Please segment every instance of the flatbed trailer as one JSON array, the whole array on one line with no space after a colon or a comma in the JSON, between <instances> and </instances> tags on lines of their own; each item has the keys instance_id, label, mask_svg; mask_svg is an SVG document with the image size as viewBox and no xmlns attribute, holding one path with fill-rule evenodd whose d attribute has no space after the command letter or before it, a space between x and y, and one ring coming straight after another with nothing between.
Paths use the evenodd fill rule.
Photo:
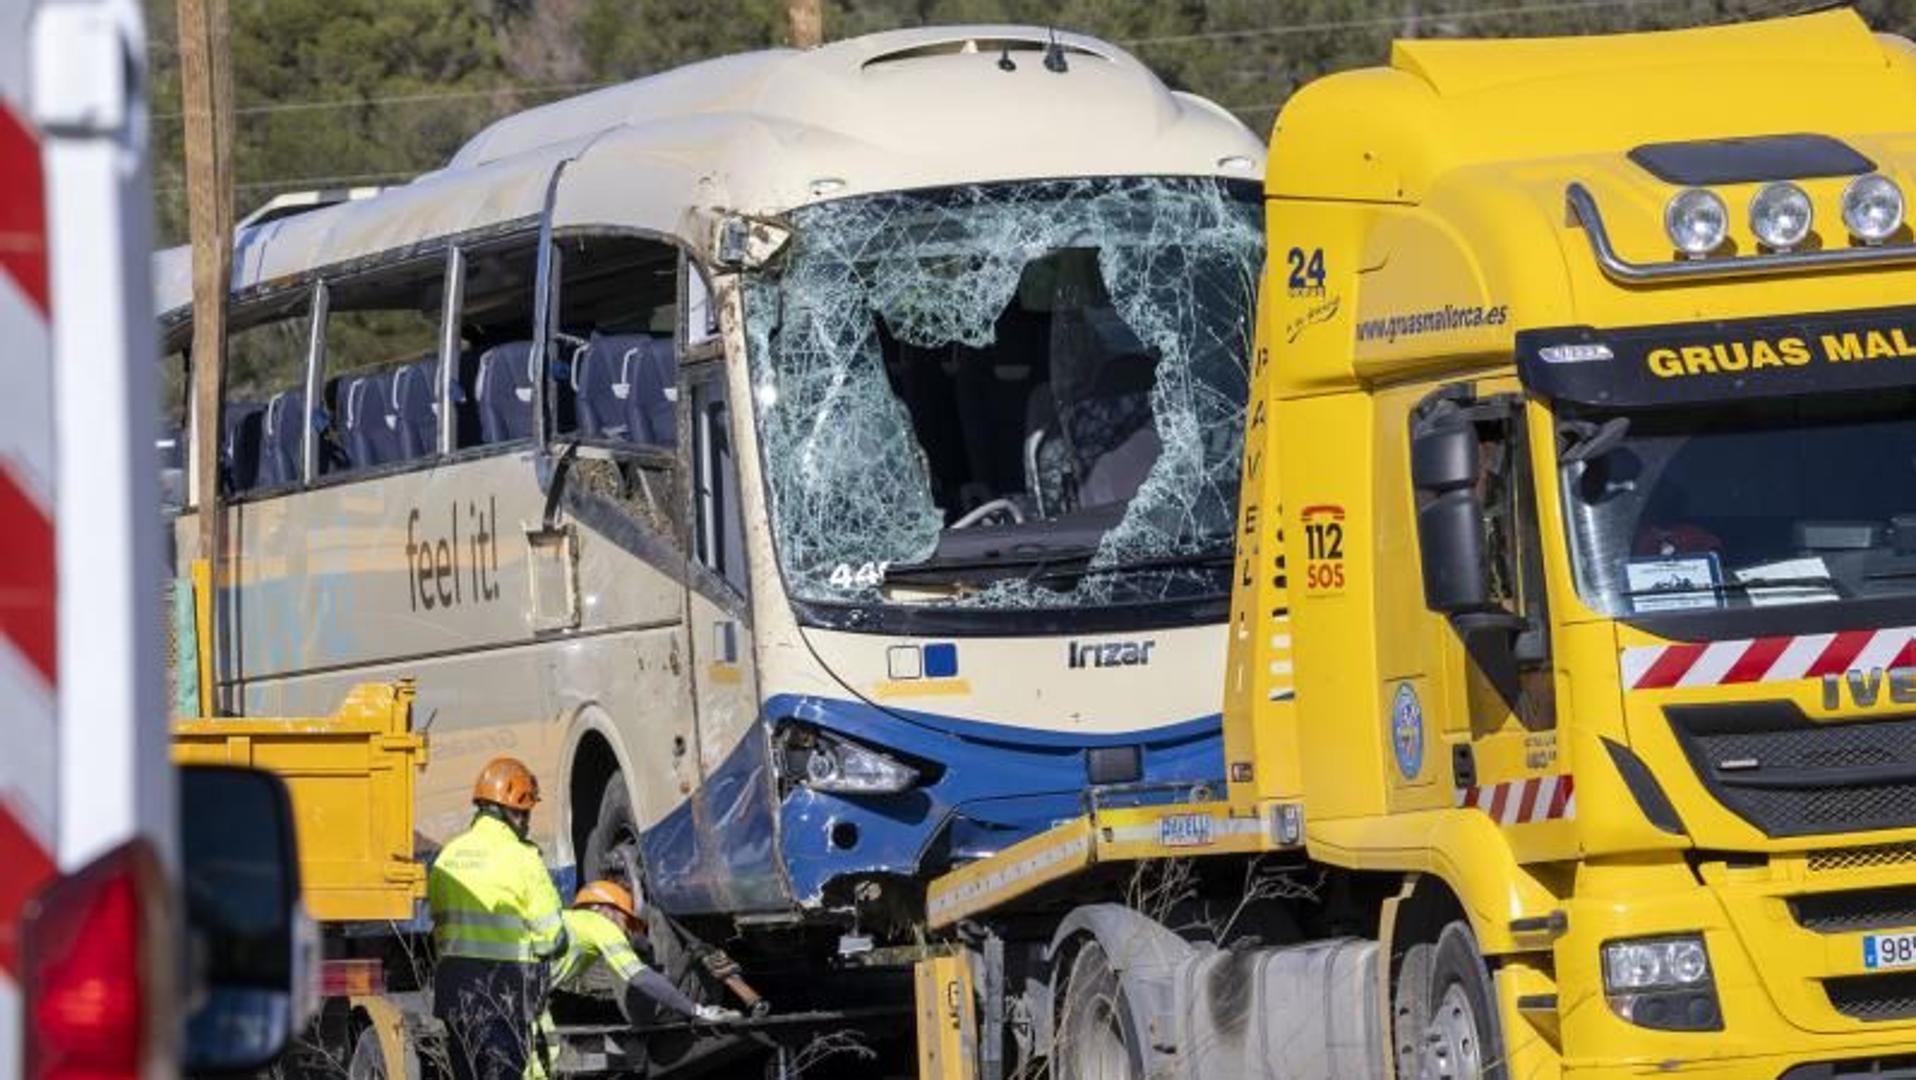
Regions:
<instances>
[{"instance_id":1,"label":"flatbed trailer","mask_svg":"<svg viewBox=\"0 0 1916 1080\"><path fill-rule=\"evenodd\" d=\"M1317 1077L1381 1076L1388 1067L1380 980L1388 978L1378 942L1351 933L1290 942L1264 937L1272 928L1268 914L1249 910L1263 899L1304 897L1312 881L1297 805L1274 802L1241 810L1220 799L1097 809L930 882L927 892L928 928L960 945L932 949L914 965L919 1075L923 1080L996 1080L1029 1074L1039 1060L1066 1076ZM1200 862L1246 881L1240 904L1227 911L1208 901L1190 870ZM1090 944L1117 977L1075 997L1068 983ZM1114 1040L1088 1051L1081 1042L1103 1034Z\"/></svg>"},{"instance_id":2,"label":"flatbed trailer","mask_svg":"<svg viewBox=\"0 0 1916 1080\"><path fill-rule=\"evenodd\" d=\"M836 1070L878 1059L878 1052L860 1039L862 1033L881 1028L901 1029L913 1019L910 1003L835 1010L812 1010L748 1017L719 1027L684 1021L650 1024L558 1024L560 1042L555 1072L570 1077L649 1075L664 1078L737 1075L736 1068L749 1060L765 1060L766 1076L839 1075ZM665 1047L670 1057L661 1062L660 1046Z\"/></svg>"}]
</instances>

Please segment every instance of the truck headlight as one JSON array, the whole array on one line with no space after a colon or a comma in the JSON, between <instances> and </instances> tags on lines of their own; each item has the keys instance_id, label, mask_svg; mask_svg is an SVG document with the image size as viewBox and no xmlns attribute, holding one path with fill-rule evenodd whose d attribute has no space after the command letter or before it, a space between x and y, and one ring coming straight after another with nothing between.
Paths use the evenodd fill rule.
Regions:
<instances>
[{"instance_id":1,"label":"truck headlight","mask_svg":"<svg viewBox=\"0 0 1916 1080\"><path fill-rule=\"evenodd\" d=\"M803 756L802 769L799 773L801 783L817 791L848 794L884 794L904 791L915 784L919 775L917 770L883 753L829 733L818 731L812 733L807 746L789 746L788 753Z\"/></svg>"},{"instance_id":2,"label":"truck headlight","mask_svg":"<svg viewBox=\"0 0 1916 1080\"><path fill-rule=\"evenodd\" d=\"M1606 996L1614 1012L1627 1021L1648 1028L1678 1031L1720 1030L1723 1025L1707 949L1700 935L1689 934L1608 942L1600 948Z\"/></svg>"}]
</instances>

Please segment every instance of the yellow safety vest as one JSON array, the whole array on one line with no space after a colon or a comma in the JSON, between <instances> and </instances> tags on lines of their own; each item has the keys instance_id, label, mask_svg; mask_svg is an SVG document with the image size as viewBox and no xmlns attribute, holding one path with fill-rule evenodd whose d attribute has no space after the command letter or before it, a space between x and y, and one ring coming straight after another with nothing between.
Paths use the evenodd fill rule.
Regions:
<instances>
[{"instance_id":1,"label":"yellow safety vest","mask_svg":"<svg viewBox=\"0 0 1916 1080\"><path fill-rule=\"evenodd\" d=\"M596 965L603 963L622 986L644 970L644 966L624 931L610 919L595 911L574 909L563 912L562 919L567 939L566 951L553 968L552 985L570 990L589 976Z\"/></svg>"},{"instance_id":2,"label":"yellow safety vest","mask_svg":"<svg viewBox=\"0 0 1916 1080\"><path fill-rule=\"evenodd\" d=\"M429 875L428 897L433 919L433 937L439 956L510 962L531 963L552 958L564 949L564 931L559 897L536 846L519 838L505 822L482 814L467 831L451 840L435 858Z\"/></svg>"},{"instance_id":3,"label":"yellow safety vest","mask_svg":"<svg viewBox=\"0 0 1916 1080\"><path fill-rule=\"evenodd\" d=\"M552 986L576 992L600 963L607 967L622 987L646 968L622 929L610 919L594 911L573 908L562 913L566 936L566 952L552 967ZM534 1052L528 1058L525 1080L544 1080L551 1075L553 1062L537 1052L540 1045L544 1046L546 1055L556 1058L558 1043L555 1027L549 1009L539 1017L539 1032L543 1039L535 1042Z\"/></svg>"}]
</instances>

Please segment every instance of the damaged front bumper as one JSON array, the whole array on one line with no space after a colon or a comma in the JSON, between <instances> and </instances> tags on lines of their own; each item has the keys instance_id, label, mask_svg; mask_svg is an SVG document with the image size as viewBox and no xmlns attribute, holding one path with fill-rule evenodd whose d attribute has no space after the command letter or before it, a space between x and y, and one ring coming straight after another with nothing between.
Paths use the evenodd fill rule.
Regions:
<instances>
[{"instance_id":1,"label":"damaged front bumper","mask_svg":"<svg viewBox=\"0 0 1916 1080\"><path fill-rule=\"evenodd\" d=\"M1118 804L1174 800L1200 784L1222 791L1223 762L1220 717L1215 714L1157 728L1111 736L1086 737L882 708L850 701L806 696L774 698L765 705L771 723L802 723L911 760L933 764L917 786L891 795L838 794L813 790L796 777L780 778L780 852L797 901L807 907L831 902L834 886L876 876L916 877L988 855L1084 811L1087 750L1100 746L1138 746L1145 790L1130 790L1116 798Z\"/></svg>"}]
</instances>

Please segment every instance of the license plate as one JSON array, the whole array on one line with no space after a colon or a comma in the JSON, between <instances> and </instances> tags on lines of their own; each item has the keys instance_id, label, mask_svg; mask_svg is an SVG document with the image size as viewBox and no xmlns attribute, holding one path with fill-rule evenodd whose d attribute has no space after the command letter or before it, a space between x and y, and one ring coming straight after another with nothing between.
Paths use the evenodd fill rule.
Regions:
<instances>
[{"instance_id":1,"label":"license plate","mask_svg":"<svg viewBox=\"0 0 1916 1080\"><path fill-rule=\"evenodd\" d=\"M1871 934L1863 936L1863 962L1866 969L1875 970L1916 966L1916 931L1890 934Z\"/></svg>"},{"instance_id":2,"label":"license plate","mask_svg":"<svg viewBox=\"0 0 1916 1080\"><path fill-rule=\"evenodd\" d=\"M1160 820L1160 844L1167 847L1185 847L1210 845L1213 840L1213 822L1210 816L1202 814L1169 815Z\"/></svg>"}]
</instances>

